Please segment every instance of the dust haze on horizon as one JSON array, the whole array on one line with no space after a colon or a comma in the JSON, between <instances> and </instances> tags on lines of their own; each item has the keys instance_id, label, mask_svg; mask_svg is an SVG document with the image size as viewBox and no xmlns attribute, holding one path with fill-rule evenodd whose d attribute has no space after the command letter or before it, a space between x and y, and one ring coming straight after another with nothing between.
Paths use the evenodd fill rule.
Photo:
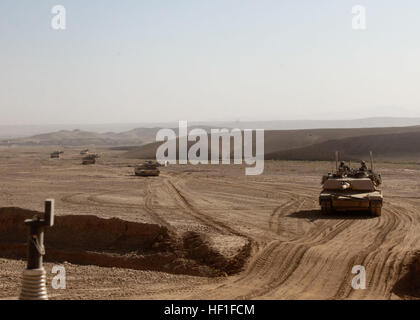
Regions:
<instances>
[{"instance_id":1,"label":"dust haze on horizon","mask_svg":"<svg viewBox=\"0 0 420 320\"><path fill-rule=\"evenodd\" d=\"M58 2L47 0L34 2L5 0L0 3L0 68L0 101L1 111L0 126L60 124L68 128L75 124L103 124L164 123L182 120L205 122L231 121L342 120L391 117L420 118L420 93L418 86L420 43L416 40L420 26L420 3L409 1L315 1L224 1L220 0L200 2L190 0L170 1L125 1L121 3L110 1L59 1L66 9L66 30L52 30L51 25L51 8ZM367 30L352 30L352 7L357 4L366 6Z\"/></svg>"}]
</instances>

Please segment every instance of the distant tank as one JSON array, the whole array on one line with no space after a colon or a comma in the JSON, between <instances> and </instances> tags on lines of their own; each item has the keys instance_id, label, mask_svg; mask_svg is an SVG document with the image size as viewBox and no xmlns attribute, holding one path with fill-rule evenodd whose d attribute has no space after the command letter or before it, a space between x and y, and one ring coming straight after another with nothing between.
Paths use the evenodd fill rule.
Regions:
<instances>
[{"instance_id":1,"label":"distant tank","mask_svg":"<svg viewBox=\"0 0 420 320\"><path fill-rule=\"evenodd\" d=\"M55 151L50 154L50 158L60 158L60 157L63 152L64 151Z\"/></svg>"},{"instance_id":2,"label":"distant tank","mask_svg":"<svg viewBox=\"0 0 420 320\"><path fill-rule=\"evenodd\" d=\"M80 150L80 155L87 155L89 153L89 149L85 149L81 151Z\"/></svg>"},{"instance_id":3,"label":"distant tank","mask_svg":"<svg viewBox=\"0 0 420 320\"><path fill-rule=\"evenodd\" d=\"M380 216L382 208L383 200L382 192L379 188L382 182L381 175L374 172L372 154L371 157L371 169L367 168L364 161L359 169L351 169L342 162L338 167L338 152L336 158L336 173L330 173L322 178L322 190L319 197L319 202L322 212L329 213L336 211L367 211L376 216Z\"/></svg>"},{"instance_id":4,"label":"distant tank","mask_svg":"<svg viewBox=\"0 0 420 320\"><path fill-rule=\"evenodd\" d=\"M161 165L159 163L151 161L147 161L141 165L136 166L134 171L136 176L157 176L160 174L160 170L157 168Z\"/></svg>"},{"instance_id":5,"label":"distant tank","mask_svg":"<svg viewBox=\"0 0 420 320\"><path fill-rule=\"evenodd\" d=\"M90 154L83 157L82 162L83 165L87 165L94 164L96 163L96 159L99 158L99 155L95 154Z\"/></svg>"}]
</instances>

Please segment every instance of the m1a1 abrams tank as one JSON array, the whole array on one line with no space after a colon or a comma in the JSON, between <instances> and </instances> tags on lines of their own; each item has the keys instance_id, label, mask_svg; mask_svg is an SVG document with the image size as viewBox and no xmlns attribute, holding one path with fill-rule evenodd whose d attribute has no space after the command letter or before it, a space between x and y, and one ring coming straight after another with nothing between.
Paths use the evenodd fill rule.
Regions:
<instances>
[{"instance_id":1,"label":"m1a1 abrams tank","mask_svg":"<svg viewBox=\"0 0 420 320\"><path fill-rule=\"evenodd\" d=\"M161 165L159 163L151 161L146 161L144 164L136 166L134 171L136 176L157 176L160 174L160 170L157 168Z\"/></svg>"},{"instance_id":2,"label":"m1a1 abrams tank","mask_svg":"<svg viewBox=\"0 0 420 320\"><path fill-rule=\"evenodd\" d=\"M89 154L84 157L83 156L82 163L83 165L87 165L94 164L96 163L96 159L100 157L99 156L98 154Z\"/></svg>"},{"instance_id":3,"label":"m1a1 abrams tank","mask_svg":"<svg viewBox=\"0 0 420 320\"><path fill-rule=\"evenodd\" d=\"M63 151L55 151L51 153L50 156L51 159L59 159L60 157L62 153L63 155Z\"/></svg>"},{"instance_id":4,"label":"m1a1 abrams tank","mask_svg":"<svg viewBox=\"0 0 420 320\"><path fill-rule=\"evenodd\" d=\"M337 164L335 173L330 173L322 178L322 190L319 197L319 202L322 212L329 213L336 211L367 211L376 216L380 216L383 202L382 192L379 188L382 182L380 174L374 173L372 154L371 155L371 167L369 170L363 160L360 169L351 169L342 162L338 167L338 152L336 158Z\"/></svg>"}]
</instances>

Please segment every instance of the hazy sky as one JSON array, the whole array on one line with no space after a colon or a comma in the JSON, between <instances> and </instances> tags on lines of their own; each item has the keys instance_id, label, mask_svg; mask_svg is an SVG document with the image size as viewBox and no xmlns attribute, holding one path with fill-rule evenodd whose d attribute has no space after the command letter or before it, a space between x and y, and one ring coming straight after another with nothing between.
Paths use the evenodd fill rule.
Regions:
<instances>
[{"instance_id":1,"label":"hazy sky","mask_svg":"<svg viewBox=\"0 0 420 320\"><path fill-rule=\"evenodd\" d=\"M265 120L355 118L375 116L420 116L420 0L389 1L383 0L350 1L344 0L138 0L104 1L62 0L58 1L0 0L0 124L95 123L140 122L191 120ZM58 3L66 8L66 30L52 30L51 25L51 8ZM367 30L352 30L352 7L358 4L366 6Z\"/></svg>"}]
</instances>

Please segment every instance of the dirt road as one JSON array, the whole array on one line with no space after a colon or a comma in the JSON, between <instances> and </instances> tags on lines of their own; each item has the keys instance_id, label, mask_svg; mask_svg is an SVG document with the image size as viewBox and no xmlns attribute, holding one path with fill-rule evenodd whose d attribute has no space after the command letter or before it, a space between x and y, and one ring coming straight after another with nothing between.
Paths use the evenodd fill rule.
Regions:
<instances>
[{"instance_id":1,"label":"dirt road","mask_svg":"<svg viewBox=\"0 0 420 320\"><path fill-rule=\"evenodd\" d=\"M69 150L62 160L53 162L38 151L23 154L21 150L3 150L0 156L1 191L0 207L14 206L41 211L43 198L56 198L56 208L58 215L93 214L104 218L115 217L130 221L159 224L180 235L190 231L204 235L212 247L225 257L232 258L246 246L250 248L241 271L219 277L202 277L153 271L78 265L65 262L68 279L67 290L51 291L52 298L63 299L96 298L169 299L383 299L418 298L420 294L410 287L413 277L420 277L412 272L420 269L413 261L420 254L420 165L377 164L383 175L385 203L382 216L376 219L365 214L336 214L327 216L320 213L317 198L320 188L320 176L332 168L328 162L267 162L263 176L244 176L244 166L172 166L162 169L161 176L154 178L135 178L126 160L120 158L118 153L107 153L96 166L80 166L76 151ZM18 281L24 262L19 260L0 259L1 298L16 296L19 292ZM366 290L354 290L351 285L352 269L356 264L366 268ZM46 266L48 271L54 264L49 262Z\"/></svg>"}]
</instances>

